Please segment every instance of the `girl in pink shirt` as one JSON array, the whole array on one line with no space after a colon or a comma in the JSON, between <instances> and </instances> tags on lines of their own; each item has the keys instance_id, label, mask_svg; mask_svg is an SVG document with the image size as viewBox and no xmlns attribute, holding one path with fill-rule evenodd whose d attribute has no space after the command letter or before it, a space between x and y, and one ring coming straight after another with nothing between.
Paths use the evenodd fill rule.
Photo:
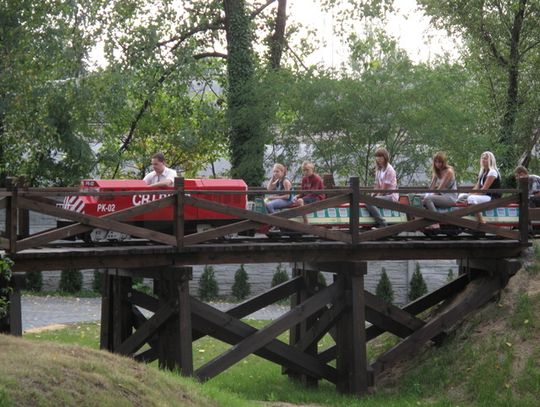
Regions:
<instances>
[{"instance_id":1,"label":"girl in pink shirt","mask_svg":"<svg viewBox=\"0 0 540 407\"><path fill-rule=\"evenodd\" d=\"M377 168L376 171L375 183L374 188L384 190L396 190L398 187L396 173L394 169L389 162L389 154L387 150L383 148L378 148L375 153L375 159ZM373 205L366 204L366 208L370 214L375 220L374 228L379 228L387 226L385 221L380 212L379 208ZM399 200L399 194L395 192L390 193L380 192L372 194L379 199L390 200L396 202Z\"/></svg>"}]
</instances>

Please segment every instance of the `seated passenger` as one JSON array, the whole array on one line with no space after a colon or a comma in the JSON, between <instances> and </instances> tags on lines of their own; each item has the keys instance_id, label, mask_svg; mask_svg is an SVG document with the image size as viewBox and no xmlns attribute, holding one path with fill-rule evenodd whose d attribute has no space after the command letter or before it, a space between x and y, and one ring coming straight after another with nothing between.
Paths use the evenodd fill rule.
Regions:
<instances>
[{"instance_id":1,"label":"seated passenger","mask_svg":"<svg viewBox=\"0 0 540 407\"><path fill-rule=\"evenodd\" d=\"M501 197L501 193L489 192L486 191L493 189L499 189L501 186L501 181L500 176L493 153L487 151L482 154L480 160L480 169L477 182L473 188L473 190L479 190L483 192L475 192L468 194L460 194L458 200L466 200L469 205L484 203ZM485 223L480 212L475 214L479 223Z\"/></svg>"},{"instance_id":2,"label":"seated passenger","mask_svg":"<svg viewBox=\"0 0 540 407\"><path fill-rule=\"evenodd\" d=\"M540 207L540 176L529 174L527 169L523 166L517 166L514 172L516 179L528 177L529 207L535 208Z\"/></svg>"},{"instance_id":3,"label":"seated passenger","mask_svg":"<svg viewBox=\"0 0 540 407\"><path fill-rule=\"evenodd\" d=\"M304 161L302 164L302 170L303 176L301 184L301 190L321 190L324 188L322 179L319 175L314 172L314 164L308 161ZM311 193L313 192L303 193L303 192L296 196L299 205L309 204L317 201L325 199L325 193Z\"/></svg>"},{"instance_id":4,"label":"seated passenger","mask_svg":"<svg viewBox=\"0 0 540 407\"><path fill-rule=\"evenodd\" d=\"M383 148L380 148L375 151L376 171L374 189L391 190L396 190L398 187L396 173L394 169L389 162L389 154L387 150ZM375 229L387 226L387 225L383 217L381 216L379 208L373 205L366 204L366 209L375 220L375 224L373 228ZM399 194L396 192L388 193L382 192L378 192L371 195L379 199L388 200L395 202L399 202Z\"/></svg>"},{"instance_id":5,"label":"seated passenger","mask_svg":"<svg viewBox=\"0 0 540 407\"><path fill-rule=\"evenodd\" d=\"M429 189L446 190L457 190L457 184L453 167L448 165L446 155L441 152L437 152L433 158L432 167L432 180ZM427 193L424 197L422 201L423 206L432 211L436 211L436 207L441 207L446 208L454 206L457 200L458 196L457 192L453 193ZM427 227L434 229L439 227L438 223Z\"/></svg>"},{"instance_id":6,"label":"seated passenger","mask_svg":"<svg viewBox=\"0 0 540 407\"><path fill-rule=\"evenodd\" d=\"M273 167L272 176L268 183L267 188L270 191L291 191L292 187L292 184L286 176L286 169L284 165L280 164L275 164ZM287 193L272 195L266 197L267 202L266 207L269 213L274 213L276 209L281 209L290 206L293 201L293 197L291 192Z\"/></svg>"}]
</instances>

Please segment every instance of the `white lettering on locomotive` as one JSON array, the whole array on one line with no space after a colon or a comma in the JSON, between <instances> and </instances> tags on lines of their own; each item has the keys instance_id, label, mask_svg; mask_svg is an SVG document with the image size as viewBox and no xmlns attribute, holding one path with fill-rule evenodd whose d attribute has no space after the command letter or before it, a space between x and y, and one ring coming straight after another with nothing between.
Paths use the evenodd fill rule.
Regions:
<instances>
[{"instance_id":1,"label":"white lettering on locomotive","mask_svg":"<svg viewBox=\"0 0 540 407\"><path fill-rule=\"evenodd\" d=\"M167 194L142 194L134 195L132 199L132 204L135 206L146 204L150 202L165 198L171 195L170 193L165 193Z\"/></svg>"},{"instance_id":2,"label":"white lettering on locomotive","mask_svg":"<svg viewBox=\"0 0 540 407\"><path fill-rule=\"evenodd\" d=\"M115 212L116 204L98 204L97 207L97 212Z\"/></svg>"}]
</instances>

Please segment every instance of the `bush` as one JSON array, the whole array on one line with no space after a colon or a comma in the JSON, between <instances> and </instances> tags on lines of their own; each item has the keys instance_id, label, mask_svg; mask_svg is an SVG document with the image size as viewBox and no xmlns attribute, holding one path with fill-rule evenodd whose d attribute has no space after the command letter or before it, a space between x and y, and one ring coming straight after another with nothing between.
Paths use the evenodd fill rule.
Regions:
<instances>
[{"instance_id":1,"label":"bush","mask_svg":"<svg viewBox=\"0 0 540 407\"><path fill-rule=\"evenodd\" d=\"M218 297L219 290L217 282L215 278L214 267L206 265L204 269L199 281L199 286L198 290L199 298L204 301L209 301L214 299Z\"/></svg>"},{"instance_id":2,"label":"bush","mask_svg":"<svg viewBox=\"0 0 540 407\"><path fill-rule=\"evenodd\" d=\"M26 273L25 282L26 286L25 288L30 291L35 292L39 292L42 290L43 284L43 276L41 271L31 271Z\"/></svg>"},{"instance_id":3,"label":"bush","mask_svg":"<svg viewBox=\"0 0 540 407\"><path fill-rule=\"evenodd\" d=\"M318 284L322 287L327 287L327 283L325 278L323 274L319 270L318 276L317 274L317 278Z\"/></svg>"},{"instance_id":4,"label":"bush","mask_svg":"<svg viewBox=\"0 0 540 407\"><path fill-rule=\"evenodd\" d=\"M271 287L273 287L283 283L289 280L289 277L286 270L282 265L283 264L279 263L273 275L271 283Z\"/></svg>"},{"instance_id":5,"label":"bush","mask_svg":"<svg viewBox=\"0 0 540 407\"><path fill-rule=\"evenodd\" d=\"M239 300L245 299L250 293L250 285L248 281L249 277L245 269L243 263L235 273L234 278L234 283L232 287L232 293L235 298Z\"/></svg>"},{"instance_id":6,"label":"bush","mask_svg":"<svg viewBox=\"0 0 540 407\"><path fill-rule=\"evenodd\" d=\"M447 275L447 282L449 282L453 281L455 277L454 278L454 273L452 269L450 268Z\"/></svg>"},{"instance_id":7,"label":"bush","mask_svg":"<svg viewBox=\"0 0 540 407\"><path fill-rule=\"evenodd\" d=\"M92 290L96 292L101 293L102 289L102 273L98 272L99 271L94 271L93 276L92 286Z\"/></svg>"},{"instance_id":8,"label":"bush","mask_svg":"<svg viewBox=\"0 0 540 407\"><path fill-rule=\"evenodd\" d=\"M420 270L420 266L419 263L416 263L416 269L411 279L410 284L409 300L412 301L426 294L427 292L427 286L425 281Z\"/></svg>"},{"instance_id":9,"label":"bush","mask_svg":"<svg viewBox=\"0 0 540 407\"><path fill-rule=\"evenodd\" d=\"M80 291L82 287L82 283L83 279L81 271L74 269L70 269L66 270L61 271L60 283L59 287L60 291L70 293L75 293Z\"/></svg>"},{"instance_id":10,"label":"bush","mask_svg":"<svg viewBox=\"0 0 540 407\"><path fill-rule=\"evenodd\" d=\"M9 309L9 302L8 298L12 290L10 286L11 278L12 276L11 269L14 263L10 260L12 259L0 257L0 321L7 316Z\"/></svg>"},{"instance_id":11,"label":"bush","mask_svg":"<svg viewBox=\"0 0 540 407\"><path fill-rule=\"evenodd\" d=\"M384 267L382 269L382 273L376 288L376 295L381 298L388 303L392 303L394 300L394 293L391 282L388 276Z\"/></svg>"}]
</instances>

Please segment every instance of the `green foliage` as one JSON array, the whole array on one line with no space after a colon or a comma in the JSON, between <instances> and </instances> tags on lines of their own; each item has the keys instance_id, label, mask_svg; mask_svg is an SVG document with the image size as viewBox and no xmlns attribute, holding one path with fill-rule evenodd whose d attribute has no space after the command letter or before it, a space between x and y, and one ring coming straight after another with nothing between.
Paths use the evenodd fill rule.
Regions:
<instances>
[{"instance_id":1,"label":"green foliage","mask_svg":"<svg viewBox=\"0 0 540 407\"><path fill-rule=\"evenodd\" d=\"M388 276L384 267L383 266L381 276L378 283L376 287L376 295L381 298L388 303L392 303L394 300L394 293L391 282Z\"/></svg>"},{"instance_id":2,"label":"green foliage","mask_svg":"<svg viewBox=\"0 0 540 407\"><path fill-rule=\"evenodd\" d=\"M219 288L215 276L214 268L212 266L206 265L200 278L199 283L198 294L200 299L204 301L209 301L213 300L217 298L219 293Z\"/></svg>"},{"instance_id":3,"label":"green foliage","mask_svg":"<svg viewBox=\"0 0 540 407\"><path fill-rule=\"evenodd\" d=\"M39 292L42 290L43 284L43 276L41 271L30 271L26 273L25 281L26 285L26 289L32 292Z\"/></svg>"},{"instance_id":4,"label":"green foliage","mask_svg":"<svg viewBox=\"0 0 540 407\"><path fill-rule=\"evenodd\" d=\"M446 281L449 282L453 281L454 279L455 278L453 269L450 268L448 272Z\"/></svg>"},{"instance_id":5,"label":"green foliage","mask_svg":"<svg viewBox=\"0 0 540 407\"><path fill-rule=\"evenodd\" d=\"M235 298L239 300L242 300L249 296L251 291L248 274L245 269L243 263L235 273L234 278L234 283L232 287L232 293Z\"/></svg>"},{"instance_id":6,"label":"green foliage","mask_svg":"<svg viewBox=\"0 0 540 407\"><path fill-rule=\"evenodd\" d=\"M8 298L12 290L10 286L11 278L12 275L11 270L13 263L8 257L0 257L0 320L6 316L9 309L9 302Z\"/></svg>"},{"instance_id":7,"label":"green foliage","mask_svg":"<svg viewBox=\"0 0 540 407\"><path fill-rule=\"evenodd\" d=\"M289 277L285 267L283 267L281 263L279 263L272 277L271 283L271 287L273 287L283 283L289 280Z\"/></svg>"},{"instance_id":8,"label":"green foliage","mask_svg":"<svg viewBox=\"0 0 540 407\"><path fill-rule=\"evenodd\" d=\"M323 273L319 271L317 275L317 280L318 284L322 287L327 287L327 282Z\"/></svg>"},{"instance_id":9,"label":"green foliage","mask_svg":"<svg viewBox=\"0 0 540 407\"><path fill-rule=\"evenodd\" d=\"M102 289L102 280L103 274L97 271L94 271L93 275L92 286L92 290L98 293L101 293Z\"/></svg>"},{"instance_id":10,"label":"green foliage","mask_svg":"<svg viewBox=\"0 0 540 407\"><path fill-rule=\"evenodd\" d=\"M263 159L264 155L264 140L259 119L258 101L255 89L256 84L254 72L251 25L249 17L244 0L225 0L224 5L226 17L227 44L228 56L227 61L228 83L228 107L227 116L230 130L231 172L232 177L244 179L251 186L260 186L264 177Z\"/></svg>"},{"instance_id":11,"label":"green foliage","mask_svg":"<svg viewBox=\"0 0 540 407\"><path fill-rule=\"evenodd\" d=\"M409 300L412 301L426 294L427 292L427 286L425 281L420 270L420 266L419 263L416 263L416 269L411 279L410 284L409 296Z\"/></svg>"},{"instance_id":12,"label":"green foliage","mask_svg":"<svg viewBox=\"0 0 540 407\"><path fill-rule=\"evenodd\" d=\"M82 287L83 277L81 271L76 269L69 269L63 270L61 272L59 288L60 291L68 293L75 293L80 291Z\"/></svg>"}]
</instances>

